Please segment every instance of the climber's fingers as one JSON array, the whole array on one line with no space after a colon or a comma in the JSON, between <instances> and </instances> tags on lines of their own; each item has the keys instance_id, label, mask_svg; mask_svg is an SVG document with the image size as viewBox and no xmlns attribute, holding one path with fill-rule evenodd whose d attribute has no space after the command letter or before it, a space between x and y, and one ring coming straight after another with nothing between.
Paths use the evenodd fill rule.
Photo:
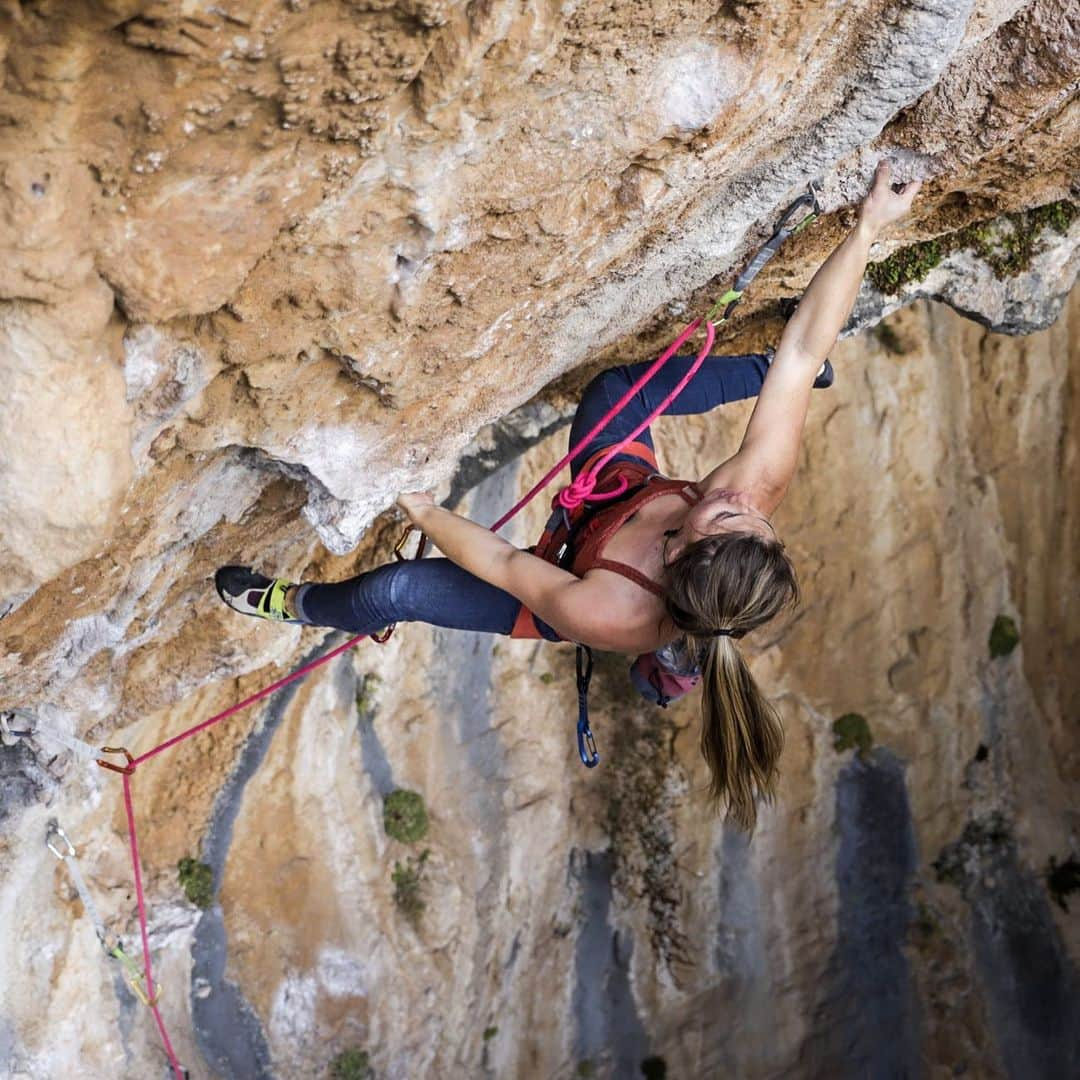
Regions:
<instances>
[{"instance_id":1,"label":"climber's fingers","mask_svg":"<svg viewBox=\"0 0 1080 1080\"><path fill-rule=\"evenodd\" d=\"M916 180L900 185L893 186L891 166L887 159L882 159L877 166L872 187L864 201L861 213L862 220L876 229L880 229L906 215L910 209L914 199L921 187L921 181Z\"/></svg>"},{"instance_id":2,"label":"climber's fingers","mask_svg":"<svg viewBox=\"0 0 1080 1080\"><path fill-rule=\"evenodd\" d=\"M426 508L434 506L434 495L429 491L421 491L417 492L405 492L399 495L396 503L405 513L415 525L417 515Z\"/></svg>"}]
</instances>

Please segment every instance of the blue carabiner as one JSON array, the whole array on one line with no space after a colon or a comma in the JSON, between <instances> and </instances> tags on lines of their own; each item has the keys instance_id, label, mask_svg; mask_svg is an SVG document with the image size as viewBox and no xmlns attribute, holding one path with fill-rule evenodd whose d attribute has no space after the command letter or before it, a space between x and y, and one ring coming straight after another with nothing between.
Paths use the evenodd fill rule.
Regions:
<instances>
[{"instance_id":1,"label":"blue carabiner","mask_svg":"<svg viewBox=\"0 0 1080 1080\"><path fill-rule=\"evenodd\" d=\"M587 646L578 643L576 654L576 670L579 712L577 727L577 734L579 754L583 764L588 768L596 767L599 762L599 756L589 724L588 711L588 692L593 670L593 660L591 649Z\"/></svg>"},{"instance_id":2,"label":"blue carabiner","mask_svg":"<svg viewBox=\"0 0 1080 1080\"><path fill-rule=\"evenodd\" d=\"M599 762L599 756L592 733L589 726L587 717L583 717L578 721L577 732L579 754L584 765L588 768L596 767Z\"/></svg>"}]
</instances>

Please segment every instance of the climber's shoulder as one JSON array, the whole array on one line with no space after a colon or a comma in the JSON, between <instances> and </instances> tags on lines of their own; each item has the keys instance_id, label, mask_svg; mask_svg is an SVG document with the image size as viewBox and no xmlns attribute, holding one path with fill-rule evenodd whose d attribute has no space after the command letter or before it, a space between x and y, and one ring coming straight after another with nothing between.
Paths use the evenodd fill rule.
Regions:
<instances>
[{"instance_id":1,"label":"climber's shoulder","mask_svg":"<svg viewBox=\"0 0 1080 1080\"><path fill-rule=\"evenodd\" d=\"M511 558L504 574L494 574L489 580L508 591L538 617L553 628L565 639L584 642L598 648L616 651L638 651L656 636L656 625L663 617L662 602L627 579L603 570L592 571L580 578L527 552L519 551Z\"/></svg>"}]
</instances>

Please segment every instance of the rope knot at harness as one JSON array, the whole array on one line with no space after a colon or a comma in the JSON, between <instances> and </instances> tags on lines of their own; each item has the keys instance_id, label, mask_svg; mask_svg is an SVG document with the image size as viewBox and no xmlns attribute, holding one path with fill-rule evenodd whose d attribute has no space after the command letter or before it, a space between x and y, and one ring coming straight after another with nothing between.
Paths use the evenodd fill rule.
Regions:
<instances>
[{"instance_id":1,"label":"rope knot at harness","mask_svg":"<svg viewBox=\"0 0 1080 1080\"><path fill-rule=\"evenodd\" d=\"M558 505L568 510L573 510L587 501L606 501L616 498L625 492L629 486L626 477L619 477L615 488L600 492L596 492L597 475L593 472L581 473L577 478L559 492L557 496Z\"/></svg>"}]
</instances>

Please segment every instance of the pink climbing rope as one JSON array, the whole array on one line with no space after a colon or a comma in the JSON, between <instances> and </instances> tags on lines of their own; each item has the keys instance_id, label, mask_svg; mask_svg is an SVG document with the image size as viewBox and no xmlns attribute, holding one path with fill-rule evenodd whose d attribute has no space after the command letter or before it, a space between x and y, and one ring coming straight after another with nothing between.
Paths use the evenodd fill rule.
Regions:
<instances>
[{"instance_id":1,"label":"pink climbing rope","mask_svg":"<svg viewBox=\"0 0 1080 1080\"><path fill-rule=\"evenodd\" d=\"M236 704L175 736L133 760L130 766L130 771L147 760L244 709L249 705L268 696L287 685L293 682L352 648L369 635L357 635L329 652L260 690Z\"/></svg>"},{"instance_id":2,"label":"pink climbing rope","mask_svg":"<svg viewBox=\"0 0 1080 1080\"><path fill-rule=\"evenodd\" d=\"M542 477L524 496L489 528L495 533L516 515L595 439L700 327L702 319L698 318L688 325L672 343L581 440ZM631 442L674 401L700 367L712 346L715 336L715 328L711 322L707 324L707 340L688 373L657 409L627 438L615 445L602 461L607 462ZM592 494L593 499L613 498L625 489L625 484L615 492ZM589 470L593 475L589 493L593 492L598 467ZM581 481L580 476L563 490L559 498ZM583 486L575 489L575 496L583 490Z\"/></svg>"},{"instance_id":3,"label":"pink climbing rope","mask_svg":"<svg viewBox=\"0 0 1080 1080\"><path fill-rule=\"evenodd\" d=\"M358 635L228 708L174 736L134 759L124 768L113 768L123 773L124 802L129 834L148 999L176 1080L184 1080L184 1072L175 1054L155 997L149 942L149 935L131 788L131 777L137 767L152 758L237 713L348 651L369 635ZM578 457L699 328L703 320L699 318L692 322L595 425L536 485L489 529L495 532L520 512L570 462ZM626 481L615 491L595 492L596 479L603 467L662 413L679 395L707 357L715 339L715 326L707 320L705 342L690 369L666 398L631 434L611 447L598 462L562 490L558 497L562 506L573 507L588 499L598 501L615 497L625 489Z\"/></svg>"},{"instance_id":4,"label":"pink climbing rope","mask_svg":"<svg viewBox=\"0 0 1080 1080\"><path fill-rule=\"evenodd\" d=\"M258 691L236 704L178 734L135 759L123 771L123 786L125 811L127 820L143 955L143 960L148 1000L162 1039L163 1044L176 1080L185 1080L185 1074L175 1054L155 997L144 891L143 887L131 788L131 777L137 766L167 749L224 720L257 701L302 678L307 674L352 648L368 635L357 635L329 652Z\"/></svg>"},{"instance_id":5,"label":"pink climbing rope","mask_svg":"<svg viewBox=\"0 0 1080 1080\"><path fill-rule=\"evenodd\" d=\"M586 501L604 501L616 498L626 490L628 483L625 477L620 477L618 487L602 492L596 492L595 487L599 476L608 463L667 410L697 372L710 353L715 337L715 327L710 321L706 326L706 339L693 364L669 394L629 435L614 445L587 470L582 472L573 482L562 489L558 496L559 505L569 510L573 509ZM677 349L678 341L661 359L665 361ZM604 426L614 415L619 406L605 417ZM653 376L639 380L642 386ZM630 392L636 393L639 387L636 383ZM697 319L691 327L695 327L701 322Z\"/></svg>"},{"instance_id":6,"label":"pink climbing rope","mask_svg":"<svg viewBox=\"0 0 1080 1080\"><path fill-rule=\"evenodd\" d=\"M128 825L142 943L147 998L159 1030L168 1059L177 1080L185 1080L184 1072L178 1061L170 1040L156 1000L150 956L144 892L142 882L129 773L124 773L123 778L123 789L125 809Z\"/></svg>"}]
</instances>

